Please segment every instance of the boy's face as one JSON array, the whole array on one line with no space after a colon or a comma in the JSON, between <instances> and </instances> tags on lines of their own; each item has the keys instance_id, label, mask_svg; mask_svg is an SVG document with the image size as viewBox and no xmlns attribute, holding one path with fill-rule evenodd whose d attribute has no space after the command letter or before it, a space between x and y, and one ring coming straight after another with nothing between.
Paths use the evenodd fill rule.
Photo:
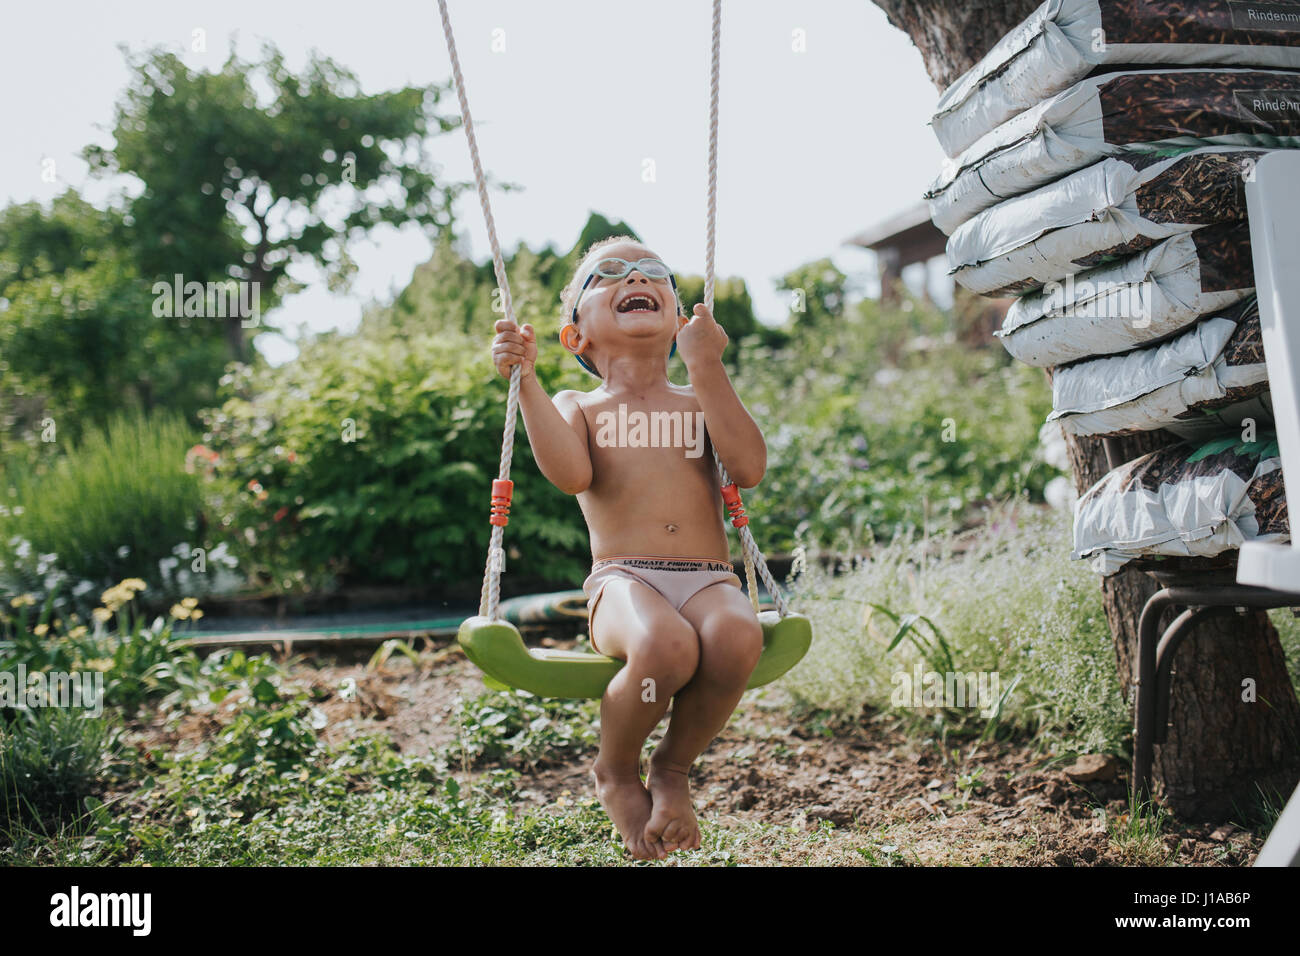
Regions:
<instances>
[{"instance_id":1,"label":"boy's face","mask_svg":"<svg viewBox=\"0 0 1300 956\"><path fill-rule=\"evenodd\" d=\"M631 351L639 353L652 345L666 355L678 325L674 292L669 277L651 279L635 269L622 278L593 277L581 294L577 304L579 336L574 343L575 349L582 349L584 343L592 343L582 355L603 371L607 357ZM634 262L645 257L658 258L651 250L637 244L621 243L603 248L583 261L580 279L585 279L601 259L615 257Z\"/></svg>"}]
</instances>

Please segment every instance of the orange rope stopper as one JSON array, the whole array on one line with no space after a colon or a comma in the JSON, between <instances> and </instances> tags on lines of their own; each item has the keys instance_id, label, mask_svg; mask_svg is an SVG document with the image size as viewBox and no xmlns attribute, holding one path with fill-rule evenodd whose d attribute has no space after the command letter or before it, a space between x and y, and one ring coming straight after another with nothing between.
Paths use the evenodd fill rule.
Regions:
<instances>
[{"instance_id":1,"label":"orange rope stopper","mask_svg":"<svg viewBox=\"0 0 1300 956\"><path fill-rule=\"evenodd\" d=\"M490 524L503 527L507 525L512 496L513 482L507 479L494 479L492 483L491 510Z\"/></svg>"},{"instance_id":2,"label":"orange rope stopper","mask_svg":"<svg viewBox=\"0 0 1300 956\"><path fill-rule=\"evenodd\" d=\"M721 487L721 492L733 525L738 528L746 526L749 520L745 513L738 486L734 482Z\"/></svg>"}]
</instances>

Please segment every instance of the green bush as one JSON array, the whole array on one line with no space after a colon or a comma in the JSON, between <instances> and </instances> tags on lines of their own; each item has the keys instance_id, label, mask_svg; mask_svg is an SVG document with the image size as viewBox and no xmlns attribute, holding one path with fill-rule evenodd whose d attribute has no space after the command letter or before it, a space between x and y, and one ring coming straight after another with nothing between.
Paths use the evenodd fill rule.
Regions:
<instances>
[{"instance_id":1,"label":"green bush","mask_svg":"<svg viewBox=\"0 0 1300 956\"><path fill-rule=\"evenodd\" d=\"M205 414L206 441L218 456L208 500L243 568L281 591L328 588L341 576L354 583L414 583L445 591L469 588L482 573L488 537L487 504L499 454L506 383L489 364L496 282L487 265L476 265L442 242L392 306L367 313L357 334L321 336L304 345L297 360L275 369L239 367L223 380L223 405ZM886 540L915 528L959 525L979 502L1040 492L1055 472L1036 458L1038 428L1051 406L1042 372L1009 363L1001 350L969 351L942 338L952 321L932 308L845 304L843 276L823 261L792 272L784 287L803 290L806 308L786 332L756 329L743 283L721 282L718 310L734 333L731 359L737 390L763 428L769 446L769 472L749 504L765 549L788 550L801 540L843 547L875 535ZM517 422L514 463L515 505L505 537L512 571L528 569L556 584L575 586L588 570L587 534L580 509L537 471L522 422ZM568 258L520 247L507 263L517 319L535 325L539 339L538 378L548 393L598 386L558 344L556 287L565 281ZM688 310L699 282L688 275L680 280ZM670 376L687 381L679 360L673 361Z\"/></svg>"},{"instance_id":2,"label":"green bush","mask_svg":"<svg viewBox=\"0 0 1300 956\"><path fill-rule=\"evenodd\" d=\"M0 711L0 837L12 837L15 828L34 829L49 833L65 824L81 821L85 799L99 790L101 771L117 747L119 731L113 716L92 717L75 708L44 706Z\"/></svg>"},{"instance_id":3,"label":"green bush","mask_svg":"<svg viewBox=\"0 0 1300 956\"><path fill-rule=\"evenodd\" d=\"M1039 370L1008 362L1001 352L968 350L943 335L948 319L935 311L887 309L871 301L859 303L841 322L802 326L783 350L748 344L735 388L764 430L769 465L763 482L746 500L762 544L769 551L789 550L802 540L846 551L871 538L885 541L920 530L960 527L974 515L977 505L1024 495L1041 500L1044 485L1059 472L1044 463L1038 451L1038 431L1051 407L1050 390Z\"/></svg>"},{"instance_id":4,"label":"green bush","mask_svg":"<svg viewBox=\"0 0 1300 956\"><path fill-rule=\"evenodd\" d=\"M77 443L68 442L65 453L48 459L40 471L12 470L3 477L5 509L0 510L0 594L49 593L54 583L69 587L81 581L80 594L97 591L123 579L137 577L159 582L159 561L169 557L177 543L194 539L203 502L198 477L185 471L186 455L194 436L181 417L164 411L145 417L133 411L113 415L104 430L91 430Z\"/></svg>"},{"instance_id":5,"label":"green bush","mask_svg":"<svg viewBox=\"0 0 1300 956\"><path fill-rule=\"evenodd\" d=\"M353 582L417 583L437 589L473 582L481 574L486 555L491 481L497 476L507 384L488 361L491 326L474 335L380 323L353 336L325 335L305 345L298 359L272 371L242 368L225 383L231 395L220 409L208 412L206 442L218 456L210 499L244 564L283 590L327 587L337 574ZM536 468L520 415L513 462L514 506L506 537L511 570L529 569L555 580L581 580L589 563L585 527L575 499L556 490ZM549 393L590 381L533 316L543 347L536 374Z\"/></svg>"},{"instance_id":6,"label":"green bush","mask_svg":"<svg viewBox=\"0 0 1300 956\"><path fill-rule=\"evenodd\" d=\"M79 672L98 671L103 674L105 706L119 708L126 716L134 717L143 705L175 692L193 692L201 665L197 653L181 640L177 631L181 620L198 620L203 614L192 597L172 607L168 617L157 616L148 624L134 601L145 582L130 578L103 593L104 605L93 610L93 624L85 625L74 611L66 621L53 615L54 595L49 596L36 615L29 613L36 603L27 595L14 600L15 614L0 608L0 671L15 671L21 664L28 672L43 671ZM111 620L117 625L111 632L107 626Z\"/></svg>"}]
</instances>

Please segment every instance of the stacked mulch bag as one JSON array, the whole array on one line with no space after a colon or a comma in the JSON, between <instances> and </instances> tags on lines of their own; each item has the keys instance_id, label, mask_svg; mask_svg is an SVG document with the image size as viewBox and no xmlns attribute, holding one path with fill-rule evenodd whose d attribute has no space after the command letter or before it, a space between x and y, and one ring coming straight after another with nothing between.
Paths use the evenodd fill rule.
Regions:
<instances>
[{"instance_id":1,"label":"stacked mulch bag","mask_svg":"<svg viewBox=\"0 0 1300 956\"><path fill-rule=\"evenodd\" d=\"M1247 538L1287 539L1288 529L1261 336L1244 188L1258 160L1271 149L1300 148L1300 3L1290 0L1048 0L943 93L931 125L949 158L926 194L933 222L948 236L947 255L956 282L981 295L1017 297L996 335L1014 358L1045 369L1053 388L1052 420L1074 436L1115 436L1162 429L1180 443L1119 466L1083 495L1076 506L1074 554L1108 575L1134 559L1228 557Z\"/></svg>"},{"instance_id":2,"label":"stacked mulch bag","mask_svg":"<svg viewBox=\"0 0 1300 956\"><path fill-rule=\"evenodd\" d=\"M1247 443L1234 436L1198 445L1184 441L1133 460L1114 469L1083 495L1076 506L1073 557L1090 559L1098 572L1110 575L1129 562L1154 555L1211 558L1238 548L1245 540L1289 541L1287 513L1277 444L1270 435L1262 434Z\"/></svg>"}]
</instances>

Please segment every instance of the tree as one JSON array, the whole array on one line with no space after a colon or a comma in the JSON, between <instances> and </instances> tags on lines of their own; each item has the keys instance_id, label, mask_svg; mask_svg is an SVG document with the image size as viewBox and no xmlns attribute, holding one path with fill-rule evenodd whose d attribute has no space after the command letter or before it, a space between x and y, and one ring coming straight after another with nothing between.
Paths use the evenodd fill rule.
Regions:
<instances>
[{"instance_id":1,"label":"tree","mask_svg":"<svg viewBox=\"0 0 1300 956\"><path fill-rule=\"evenodd\" d=\"M828 257L799 266L785 275L776 287L780 290L791 292L790 323L796 326L842 321L845 311L845 291L847 276L838 269Z\"/></svg>"},{"instance_id":2,"label":"tree","mask_svg":"<svg viewBox=\"0 0 1300 956\"><path fill-rule=\"evenodd\" d=\"M45 207L35 202L12 205L0 211L0 406L0 428L7 437L33 435L47 418L55 421L58 437L76 439L91 425L103 425L116 407L133 406L146 411L161 403L196 420L198 409L212 402L223 365L221 334L189 319L161 320L153 314L154 295L130 259L122 213L98 209L69 189Z\"/></svg>"},{"instance_id":3,"label":"tree","mask_svg":"<svg viewBox=\"0 0 1300 956\"><path fill-rule=\"evenodd\" d=\"M113 147L89 146L82 153L95 175L130 174L142 181L143 191L127 203L129 238L142 275L168 283L178 273L189 283L232 279L256 284L261 314L295 288L286 275L291 263L312 262L323 270L333 289L344 288L354 270L347 241L382 223L399 226L412 221L434 233L452 224L452 202L466 184L444 184L435 176L427 141L430 134L451 131L460 121L435 110L446 87L435 85L365 95L354 75L329 59L313 55L300 76L290 73L275 45L266 44L261 63L241 62L232 51L219 73L192 72L178 56L158 48L128 59L135 77L116 110ZM223 322L231 357L242 361L245 349L243 315L227 315ZM258 99L258 88L270 90L268 99Z\"/></svg>"},{"instance_id":4,"label":"tree","mask_svg":"<svg viewBox=\"0 0 1300 956\"><path fill-rule=\"evenodd\" d=\"M1156 750L1155 777L1171 809L1188 816L1214 817L1257 800L1257 785L1287 793L1295 783L1296 740L1300 737L1300 711L1275 628L1263 611L1216 617L1199 626L1178 654L1170 708L1168 742ZM905 32L921 52L931 79L941 90L972 66L996 41L1039 5L1038 0L962 0L939 4L929 0L874 0L892 24ZM1115 643L1121 685L1132 695L1137 675L1137 628L1142 607L1159 586L1143 572L1129 569L1102 580L1104 603ZM1067 440L1076 484L1081 493L1110 470L1105 441L1098 439ZM1175 440L1164 431L1111 441L1116 465ZM1255 682L1258 703L1242 703L1242 681L1248 678Z\"/></svg>"},{"instance_id":5,"label":"tree","mask_svg":"<svg viewBox=\"0 0 1300 956\"><path fill-rule=\"evenodd\" d=\"M642 241L638 233L624 221L613 222L601 214L591 210L577 241L568 254L570 269L576 268L579 259L591 245L604 239L624 235L632 236L638 241Z\"/></svg>"}]
</instances>

